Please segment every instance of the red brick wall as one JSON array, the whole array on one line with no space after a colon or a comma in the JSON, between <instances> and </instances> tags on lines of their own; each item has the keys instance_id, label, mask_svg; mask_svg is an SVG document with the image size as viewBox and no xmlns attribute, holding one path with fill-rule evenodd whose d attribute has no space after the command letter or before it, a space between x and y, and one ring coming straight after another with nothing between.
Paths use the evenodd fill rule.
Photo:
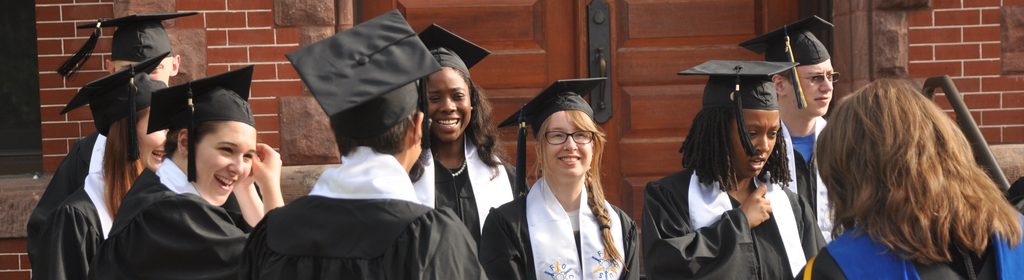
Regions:
<instances>
[{"instance_id":1,"label":"red brick wall","mask_svg":"<svg viewBox=\"0 0 1024 280\"><path fill-rule=\"evenodd\" d=\"M91 33L92 29L75 29L74 25L91 22L99 17L108 18L139 12L197 11L199 15L183 18L166 23L175 43L175 52L182 55L183 71L195 70L203 73L189 73L186 77L199 78L252 64L256 64L250 100L256 120L260 141L279 149L278 97L298 95L302 92L301 82L283 55L299 47L299 31L293 27L274 27L273 0L176 0L172 4L155 1L121 1L116 4L108 0L37 0L36 8L40 79L40 93L44 171L53 172L75 140L95 131L89 110L80 109L63 116L58 113L81 85L107 74L102 63L109 58L111 28L106 28L93 56L77 75L69 79L61 78L55 70L64 60L73 55ZM184 78L172 79L172 84Z\"/></svg>"},{"instance_id":2,"label":"red brick wall","mask_svg":"<svg viewBox=\"0 0 1024 280\"><path fill-rule=\"evenodd\" d=\"M1024 143L1024 77L1017 71L1012 71L1004 67L1003 54L1006 45L1003 41L1002 6L1007 5L1024 5L1024 0L932 0L932 8L909 12L908 16L909 58L909 75L915 79L945 74L950 75L954 80L974 118L979 125L989 144L1012 143ZM951 108L945 98L935 98L946 110Z\"/></svg>"},{"instance_id":3,"label":"red brick wall","mask_svg":"<svg viewBox=\"0 0 1024 280\"><path fill-rule=\"evenodd\" d=\"M0 279L13 280L26 280L30 279L31 272L31 266L26 253L26 240L23 238L17 238L15 239L0 239Z\"/></svg>"}]
</instances>

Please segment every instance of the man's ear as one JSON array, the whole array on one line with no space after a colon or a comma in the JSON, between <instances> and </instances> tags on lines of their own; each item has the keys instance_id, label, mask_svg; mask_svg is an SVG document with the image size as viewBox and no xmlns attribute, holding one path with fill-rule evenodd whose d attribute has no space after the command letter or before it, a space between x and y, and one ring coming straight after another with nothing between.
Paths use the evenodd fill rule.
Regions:
<instances>
[{"instance_id":1,"label":"man's ear","mask_svg":"<svg viewBox=\"0 0 1024 280\"><path fill-rule=\"evenodd\" d=\"M181 129L176 136L177 140L177 151L181 152L183 156L188 156L188 130L186 129Z\"/></svg>"},{"instance_id":2,"label":"man's ear","mask_svg":"<svg viewBox=\"0 0 1024 280\"><path fill-rule=\"evenodd\" d=\"M169 70L169 77L173 77L177 75L179 72L181 60L181 55L176 54L171 57L172 61L171 66Z\"/></svg>"},{"instance_id":3,"label":"man's ear","mask_svg":"<svg viewBox=\"0 0 1024 280\"><path fill-rule=\"evenodd\" d=\"M406 134L412 137L412 139L408 139L411 144L417 146L421 145L423 134L423 129L422 131L424 114L421 112L415 112L411 119L413 123L410 127L411 131Z\"/></svg>"},{"instance_id":4,"label":"man's ear","mask_svg":"<svg viewBox=\"0 0 1024 280\"><path fill-rule=\"evenodd\" d=\"M788 85L789 80L780 74L772 75L772 81L774 85L777 94L780 98L783 97L788 96L788 92L785 91ZM796 71L794 69L789 71Z\"/></svg>"}]
</instances>

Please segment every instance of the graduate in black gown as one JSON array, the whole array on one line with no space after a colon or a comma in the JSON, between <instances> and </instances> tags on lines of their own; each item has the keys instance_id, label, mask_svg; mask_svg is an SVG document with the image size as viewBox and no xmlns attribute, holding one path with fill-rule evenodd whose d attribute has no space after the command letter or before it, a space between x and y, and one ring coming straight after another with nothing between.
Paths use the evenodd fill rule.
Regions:
<instances>
[{"instance_id":1,"label":"graduate in black gown","mask_svg":"<svg viewBox=\"0 0 1024 280\"><path fill-rule=\"evenodd\" d=\"M83 24L78 28L95 28L94 33L83 47L57 71L63 76L70 77L86 62L99 38L101 32L95 27L118 27L112 37L111 50L111 60L106 60L107 70L112 74L128 65L142 62L171 52L158 62L160 66L148 72L151 79L169 84L169 77L176 75L181 55L173 53L166 31L160 21L197 13L185 13L134 15L113 19L101 19L94 23ZM37 244L47 241L38 240L53 210L70 195L82 188L87 175L101 170L102 161L106 140L105 136L95 132L75 142L72 147L59 165L27 222L28 248L29 258L35 262Z\"/></svg>"},{"instance_id":2,"label":"graduate in black gown","mask_svg":"<svg viewBox=\"0 0 1024 280\"><path fill-rule=\"evenodd\" d=\"M83 188L73 193L55 209L48 219L49 225L43 228L41 236L46 242L35 244L37 249L32 267L34 279L84 279L88 276L89 265L100 243L107 235L122 198L143 168L155 170L163 159L154 154L154 150L161 149L164 142L164 131L147 134L147 127L151 92L167 87L163 82L150 80L147 72L155 69L163 56L162 55L86 84L61 112L66 112L89 104L99 133L110 137L106 143L102 172L97 172L87 175Z\"/></svg>"},{"instance_id":3,"label":"graduate in black gown","mask_svg":"<svg viewBox=\"0 0 1024 280\"><path fill-rule=\"evenodd\" d=\"M426 104L424 112L430 120L425 141L426 145L418 164L424 167L423 173L414 183L419 199L427 206L450 209L458 215L477 241L488 211L512 200L519 193L512 190L512 176L501 160L497 129L491 122L491 105L487 98L470 79L469 69L489 54L487 50L435 24L422 31L419 36L443 69L425 78L421 94L422 102Z\"/></svg>"},{"instance_id":4,"label":"graduate in black gown","mask_svg":"<svg viewBox=\"0 0 1024 280\"><path fill-rule=\"evenodd\" d=\"M483 273L476 259L476 246L469 232L456 215L448 209L432 209L419 203L408 173L421 154L423 114L417 111L417 81L441 68L399 12L392 11L340 33L288 54L288 58L329 118L341 156L341 166L326 170L319 178L309 194L269 213L252 234L246 246L238 279L483 279Z\"/></svg>"},{"instance_id":5,"label":"graduate in black gown","mask_svg":"<svg viewBox=\"0 0 1024 280\"><path fill-rule=\"evenodd\" d=\"M785 25L744 42L739 45L759 53L764 53L766 61L799 63L795 70L773 75L772 80L779 98L780 114L782 121L782 136L786 144L785 153L788 161L792 191L796 193L812 207L816 219L826 241L831 240L830 235L832 223L828 214L830 210L827 199L827 188L819 176L813 154L818 136L827 124L823 117L828 111L834 90L833 83L838 82L839 73L834 71L830 55L825 47L811 31L831 29L832 24L816 16L812 16Z\"/></svg>"},{"instance_id":6,"label":"graduate in black gown","mask_svg":"<svg viewBox=\"0 0 1024 280\"><path fill-rule=\"evenodd\" d=\"M244 68L154 92L149 125L150 131L170 129L165 147L169 155L156 171L144 171L124 198L107 240L103 242L96 255L90 277L94 279L235 279L242 250L249 231L263 216L265 211L283 205L279 185L281 165L280 156L268 145L256 142L255 126L247 101L253 66ZM237 197L242 210L239 216L221 207L233 192ZM256 185L263 198L257 195Z\"/></svg>"},{"instance_id":7,"label":"graduate in black gown","mask_svg":"<svg viewBox=\"0 0 1024 280\"><path fill-rule=\"evenodd\" d=\"M837 237L812 260L801 273L799 279L1024 279L1024 241L1023 216L1010 205L996 185L975 161L969 143L957 125L936 105L907 81L883 79L871 83L848 97L833 112L830 125L822 133L818 153L821 175L830 188L828 198L833 206Z\"/></svg>"},{"instance_id":8,"label":"graduate in black gown","mask_svg":"<svg viewBox=\"0 0 1024 280\"><path fill-rule=\"evenodd\" d=\"M605 135L593 119L593 112L589 104L583 99L594 87L603 83L605 78L558 80L500 125L519 125L520 140L517 151L520 164L525 164L525 126L529 126L537 142L539 178L530 189L528 194L489 212L480 241L480 260L491 279L639 279L638 236L636 225L625 212L605 201L600 179L603 148L606 143ZM517 178L525 178L524 169L520 167Z\"/></svg>"},{"instance_id":9,"label":"graduate in black gown","mask_svg":"<svg viewBox=\"0 0 1024 280\"><path fill-rule=\"evenodd\" d=\"M645 273L651 279L792 279L806 261L825 244L813 217L813 210L785 185L789 181L776 94L768 77L793 68L794 63L731 61L716 61L712 60L684 71L681 75L710 75L704 90L702 105L681 148L684 170L647 184L644 195L643 232Z\"/></svg>"}]
</instances>

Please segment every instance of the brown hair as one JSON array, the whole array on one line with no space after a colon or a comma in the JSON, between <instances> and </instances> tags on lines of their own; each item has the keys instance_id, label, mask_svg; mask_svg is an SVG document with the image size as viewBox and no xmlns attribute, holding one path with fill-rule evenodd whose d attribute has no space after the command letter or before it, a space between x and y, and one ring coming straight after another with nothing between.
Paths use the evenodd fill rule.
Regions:
<instances>
[{"instance_id":1,"label":"brown hair","mask_svg":"<svg viewBox=\"0 0 1024 280\"><path fill-rule=\"evenodd\" d=\"M624 265L622 254L616 249L610 227L612 223L610 216L604 206L606 202L600 178L600 170L606 137L602 130L590 117L581 111L566 110L567 115L571 123L582 131L592 131L595 135L593 142L594 148L590 169L587 173L585 181L587 192L588 206L596 217L601 228L602 241L605 248L605 258L610 258L619 263ZM538 141L536 151L541 164L535 166L535 171L538 175L542 175L542 166L547 165L544 155L546 147L542 139L543 132L548 129L550 117L541 126L538 134L534 136Z\"/></svg>"},{"instance_id":2,"label":"brown hair","mask_svg":"<svg viewBox=\"0 0 1024 280\"><path fill-rule=\"evenodd\" d=\"M875 241L885 245L913 262L925 265L952 261L951 245L958 245L980 256L986 251L991 234L996 234L1014 246L1020 241L1022 234L1016 211L1010 206L994 183L975 162L968 142L956 125L938 107L905 81L883 79L871 83L847 98L833 113L831 122L820 135L817 154L821 178L829 188L828 196L835 225L833 237L856 227L862 230Z\"/></svg>"},{"instance_id":3,"label":"brown hair","mask_svg":"<svg viewBox=\"0 0 1024 280\"><path fill-rule=\"evenodd\" d=\"M138 159L132 161L127 160L129 143L125 143L127 137L139 137L136 135L129 135L129 126L135 126L135 123L130 123L127 117L113 123L108 131L103 158L103 173L105 185L104 194L106 201L106 206L112 215L116 215L122 200L143 169L142 161Z\"/></svg>"}]
</instances>

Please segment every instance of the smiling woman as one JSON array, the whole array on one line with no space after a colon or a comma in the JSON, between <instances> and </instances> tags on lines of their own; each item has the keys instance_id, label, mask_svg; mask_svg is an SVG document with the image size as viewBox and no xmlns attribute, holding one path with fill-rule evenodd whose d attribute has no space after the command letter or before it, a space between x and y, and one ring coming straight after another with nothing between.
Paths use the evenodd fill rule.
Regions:
<instances>
[{"instance_id":1,"label":"smiling woman","mask_svg":"<svg viewBox=\"0 0 1024 280\"><path fill-rule=\"evenodd\" d=\"M154 94L154 106L151 111L148 131L171 129L165 149L167 156L157 170L143 172L125 197L122 208L118 213L109 237L99 249L93 267L93 274L99 279L198 279L228 279L236 277L238 262L249 231L269 210L283 205L279 185L281 163L279 155L267 145L257 143L253 118L247 102L252 66L159 91ZM242 208L240 214L228 211L221 207L233 192ZM255 192L256 184L260 189L263 199Z\"/></svg>"},{"instance_id":2,"label":"smiling woman","mask_svg":"<svg viewBox=\"0 0 1024 280\"><path fill-rule=\"evenodd\" d=\"M538 178L526 195L491 211L486 220L480 242L479 259L489 277L495 279L639 279L636 224L620 209L605 201L601 180L601 161L606 138L603 132L593 119L593 110L583 98L595 86L604 82L604 78L556 81L501 125L519 124L521 128L528 124L537 142ZM521 146L517 153L526 153Z\"/></svg>"},{"instance_id":3,"label":"smiling woman","mask_svg":"<svg viewBox=\"0 0 1024 280\"><path fill-rule=\"evenodd\" d=\"M497 130L491 121L491 106L485 94L473 84L469 70L489 54L487 50L437 25L433 25L419 33L419 37L428 48L433 58L442 68L422 81L427 85L421 89L421 101L427 105L421 109L431 121L423 142L428 144L414 170L413 178L418 197L424 205L444 209L450 209L458 215L476 241L479 239L484 217L489 210L512 200L519 192L512 189L511 174L502 162Z\"/></svg>"}]
</instances>

